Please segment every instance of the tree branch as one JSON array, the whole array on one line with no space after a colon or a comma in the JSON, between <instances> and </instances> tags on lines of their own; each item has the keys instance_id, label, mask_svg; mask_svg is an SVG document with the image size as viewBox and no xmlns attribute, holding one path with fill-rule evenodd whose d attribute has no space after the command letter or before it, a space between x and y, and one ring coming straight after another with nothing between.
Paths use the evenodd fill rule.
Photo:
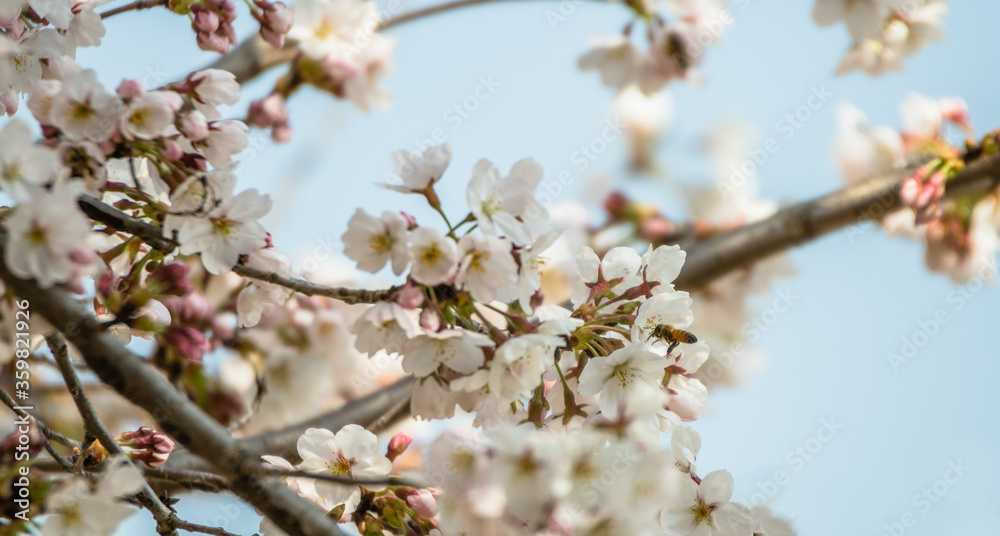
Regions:
<instances>
[{"instance_id":1,"label":"tree branch","mask_svg":"<svg viewBox=\"0 0 1000 536\"><path fill-rule=\"evenodd\" d=\"M84 422L84 426L90 436L97 439L108 452L128 457L113 436L104 425L92 403L87 396L74 366L68 355L68 349L65 342L59 334L52 334L46 339L58 364L70 394ZM172 511L163 503L144 479L143 486L137 498L142 505L150 511L157 522L157 531L162 535L176 536L176 520ZM81 459L86 457L86 452L80 452Z\"/></svg>"},{"instance_id":2,"label":"tree branch","mask_svg":"<svg viewBox=\"0 0 1000 536\"><path fill-rule=\"evenodd\" d=\"M155 7L168 5L168 0L136 0L135 2L107 10L100 14L101 18L105 19L118 14L133 11L148 9Z\"/></svg>"},{"instance_id":3,"label":"tree branch","mask_svg":"<svg viewBox=\"0 0 1000 536\"><path fill-rule=\"evenodd\" d=\"M302 279L281 277L277 274L238 264L232 270L242 276L282 286L308 296L323 296L339 300L348 304L369 303L388 300L396 288L378 290L352 289L319 285ZM88 217L110 228L136 236L151 247L163 253L172 253L177 247L177 242L163 237L161 228L130 216L104 203L93 197L84 195L78 200L78 204Z\"/></svg>"},{"instance_id":4,"label":"tree branch","mask_svg":"<svg viewBox=\"0 0 1000 536\"><path fill-rule=\"evenodd\" d=\"M287 533L308 536L327 536L341 533L334 521L280 482L256 476L261 461L237 443L218 423L174 388L154 370L122 345L113 334L99 330L97 321L85 306L60 289L41 289L34 281L18 279L0 262L0 277L15 294L30 301L33 307L73 343L97 376L127 399L147 411L164 431L207 461L230 482L234 492L259 509Z\"/></svg>"},{"instance_id":5,"label":"tree branch","mask_svg":"<svg viewBox=\"0 0 1000 536\"><path fill-rule=\"evenodd\" d=\"M739 268L748 266L772 255L812 241L820 237L859 223L877 220L902 208L899 196L900 182L913 172L901 170L871 178L815 199L785 207L766 219L710 237L695 244L687 252L687 258L680 275L674 283L679 289L695 290ZM1000 155L982 156L973 162L946 183L945 198L953 198L970 194L985 194L997 188L1000 183Z\"/></svg>"}]
</instances>

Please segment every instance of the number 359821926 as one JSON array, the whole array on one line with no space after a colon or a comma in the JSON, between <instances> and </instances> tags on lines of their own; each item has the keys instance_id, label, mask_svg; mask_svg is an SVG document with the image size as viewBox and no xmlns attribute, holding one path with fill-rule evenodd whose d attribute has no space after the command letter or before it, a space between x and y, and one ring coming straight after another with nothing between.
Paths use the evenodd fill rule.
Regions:
<instances>
[{"instance_id":1,"label":"number 359821926","mask_svg":"<svg viewBox=\"0 0 1000 536\"><path fill-rule=\"evenodd\" d=\"M14 341L16 361L16 376L15 389L28 391L30 385L28 381L30 377L30 364L27 360L31 352L30 347L30 321L29 300L22 300L15 303L18 309L14 314Z\"/></svg>"}]
</instances>

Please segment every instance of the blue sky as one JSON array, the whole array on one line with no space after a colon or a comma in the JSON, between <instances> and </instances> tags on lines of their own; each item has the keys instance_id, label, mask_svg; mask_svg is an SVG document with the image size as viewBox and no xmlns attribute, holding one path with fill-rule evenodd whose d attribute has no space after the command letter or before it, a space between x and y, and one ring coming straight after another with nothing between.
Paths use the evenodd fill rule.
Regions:
<instances>
[{"instance_id":1,"label":"blue sky","mask_svg":"<svg viewBox=\"0 0 1000 536\"><path fill-rule=\"evenodd\" d=\"M873 228L831 236L791 253L799 274L777 284L795 297L788 312L773 316L757 345L768 355L768 365L742 389L714 392L708 413L695 426L704 438L699 470L728 469L735 475L738 499L766 496L778 512L793 519L801 535L919 535L995 533L1000 525L999 430L990 419L1000 396L994 384L1000 368L993 329L1000 307L996 288L960 288L924 269L919 245L888 238ZM464 186L474 163L485 156L504 169L526 155L540 160L549 177L573 168L573 151L601 132L613 95L592 73L580 73L574 62L586 49L588 35L618 32L628 19L622 6L567 0L575 11L553 29L545 15L557 2L515 2L475 7L395 28L397 72L385 82L396 98L392 110L363 114L344 102L307 90L292 99L293 142L278 147L258 132L239 172L241 185L272 192L277 204L265 222L281 248L300 264L311 256L332 269L340 264L313 254L326 243L336 245L355 206L375 211L401 207L428 221L431 216L417 202L374 187L389 170L387 153L400 148L414 150L438 131L453 145L455 154L441 194L446 207L464 204ZM877 122L898 125L898 103L911 89L933 97L964 96L980 132L999 126L1000 102L995 97L996 60L986 44L1000 15L1000 3L956 2L946 20L950 36L907 61L905 71L876 79L858 73L836 79L832 74L849 42L844 27L817 29L810 17L812 2L748 2L734 6L735 25L705 59L703 86L671 85L677 106L676 123L658 153L667 178L647 180L627 176L624 144L613 144L559 196L594 208L600 200L586 186L600 176L671 211L680 206L674 180L704 181L710 177L701 141L715 126L735 119L747 123L764 138L779 135L777 122L804 102L814 88L823 87L834 95L768 159L758 174L763 195L784 202L803 200L840 187L832 155L836 103L853 102ZM115 85L123 77L171 80L213 58L197 50L185 19L152 10L111 19L105 47L80 52L79 62L98 69L106 84ZM258 522L247 507L184 499L181 512L199 522L225 521L229 530L250 534ZM464 119L449 110L476 92L485 79L493 88ZM887 355L900 352L905 339L922 343L908 363L894 370ZM249 98L266 94L274 73L244 89ZM150 526L144 514L120 532ZM935 329L927 320L948 318ZM773 298L759 300L763 311Z\"/></svg>"}]
</instances>

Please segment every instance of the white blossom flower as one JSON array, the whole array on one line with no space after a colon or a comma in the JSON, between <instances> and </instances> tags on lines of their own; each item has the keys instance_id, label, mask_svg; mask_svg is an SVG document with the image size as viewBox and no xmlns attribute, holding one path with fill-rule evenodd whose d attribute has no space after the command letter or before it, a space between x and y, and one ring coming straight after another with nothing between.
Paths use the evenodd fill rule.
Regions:
<instances>
[{"instance_id":1,"label":"white blossom flower","mask_svg":"<svg viewBox=\"0 0 1000 536\"><path fill-rule=\"evenodd\" d=\"M410 277L418 283L429 286L434 286L445 282L454 274L458 266L458 247L454 240L431 228L419 227L410 233L410 254L412 261Z\"/></svg>"},{"instance_id":2,"label":"white blossom flower","mask_svg":"<svg viewBox=\"0 0 1000 536\"><path fill-rule=\"evenodd\" d=\"M591 292L591 285L597 282L599 274L607 281L622 278L621 282L615 285L611 290L617 297L625 290L641 283L642 279L639 273L642 263L642 258L632 247L615 247L606 253L603 260L599 258L593 249L585 246L579 250L576 256L577 268L581 279L572 287L572 299L574 306L582 305L587 299Z\"/></svg>"},{"instance_id":3,"label":"white blossom flower","mask_svg":"<svg viewBox=\"0 0 1000 536\"><path fill-rule=\"evenodd\" d=\"M485 359L482 348L492 346L493 342L483 334L460 329L447 329L439 332L428 332L410 339L404 347L402 366L404 371L420 377L430 375L443 365L454 371L465 374L474 373L481 367Z\"/></svg>"},{"instance_id":4,"label":"white blossom flower","mask_svg":"<svg viewBox=\"0 0 1000 536\"><path fill-rule=\"evenodd\" d=\"M630 85L637 84L649 67L649 55L638 50L625 35L618 34L610 36L601 36L592 39L593 48L578 60L578 67L582 70L597 70L604 85L618 89L623 89Z\"/></svg>"},{"instance_id":5,"label":"white blossom flower","mask_svg":"<svg viewBox=\"0 0 1000 536\"><path fill-rule=\"evenodd\" d=\"M397 151L390 154L390 160L395 173L403 183L400 185L379 183L376 185L389 189L406 193L417 192L422 192L439 181L450 162L452 155L452 149L449 144L428 147L420 156L404 150Z\"/></svg>"},{"instance_id":6,"label":"white blossom flower","mask_svg":"<svg viewBox=\"0 0 1000 536\"><path fill-rule=\"evenodd\" d=\"M26 201L34 196L41 186L54 180L61 175L65 168L59 160L58 155L55 151L47 147L35 144L27 125L23 122L15 119L7 123L0 132L0 188L17 201Z\"/></svg>"},{"instance_id":7,"label":"white blossom flower","mask_svg":"<svg viewBox=\"0 0 1000 536\"><path fill-rule=\"evenodd\" d=\"M784 519L775 516L773 511L766 506L761 505L753 508L751 513L753 521L753 534L757 536L794 536L794 531L790 523Z\"/></svg>"},{"instance_id":8,"label":"white blossom flower","mask_svg":"<svg viewBox=\"0 0 1000 536\"><path fill-rule=\"evenodd\" d=\"M122 135L131 139L149 140L169 135L176 131L173 126L175 114L181 107L182 101L179 95L171 91L151 91L133 99L124 107L119 125Z\"/></svg>"},{"instance_id":9,"label":"white blossom flower","mask_svg":"<svg viewBox=\"0 0 1000 536\"><path fill-rule=\"evenodd\" d=\"M392 469L392 462L378 452L378 439L374 434L355 424L349 424L335 434L329 430L318 428L310 428L298 439L297 450L302 460L299 466L300 470L325 473L361 480L373 480L387 477ZM356 485L348 485L313 479L304 479L298 485L308 494L314 488L316 494L327 504L337 505L345 504L345 514L353 512L359 503L361 496L361 488ZM364 484L365 488L374 491L380 491L385 488L385 484Z\"/></svg>"},{"instance_id":10,"label":"white blossom flower","mask_svg":"<svg viewBox=\"0 0 1000 536\"><path fill-rule=\"evenodd\" d=\"M240 327L252 327L259 323L265 308L272 305L283 305L291 296L293 291L283 286L258 280L251 280L249 284L241 291L237 299L237 319ZM287 257L273 249L262 249L248 254L246 262L247 267L258 269L284 277L289 277L291 273L291 262Z\"/></svg>"},{"instance_id":11,"label":"white blossom flower","mask_svg":"<svg viewBox=\"0 0 1000 536\"><path fill-rule=\"evenodd\" d=\"M34 278L42 288L69 281L74 274L75 264L70 256L85 246L91 227L89 221L79 209L76 199L76 192L67 187L60 187L51 192L44 192L33 197L31 201L20 204L4 222L8 235L5 250L5 263L12 273L21 278Z\"/></svg>"},{"instance_id":12,"label":"white blossom flower","mask_svg":"<svg viewBox=\"0 0 1000 536\"><path fill-rule=\"evenodd\" d=\"M540 231L547 228L548 214L545 208L534 197L534 193L542 178L542 167L532 159L523 159L513 165L509 176L502 180L496 167L485 159L476 163L467 192L467 197L470 208L478 223L480 229L487 234L505 236L515 244L521 246L530 244Z\"/></svg>"},{"instance_id":13,"label":"white blossom flower","mask_svg":"<svg viewBox=\"0 0 1000 536\"><path fill-rule=\"evenodd\" d=\"M106 33L102 17L93 10L109 0L91 0L81 3L76 3L73 8L75 13L65 34L70 53L75 57L74 51L79 47L98 47Z\"/></svg>"},{"instance_id":14,"label":"white blossom flower","mask_svg":"<svg viewBox=\"0 0 1000 536\"><path fill-rule=\"evenodd\" d=\"M696 472L695 461L701 446L701 440L700 435L691 428L686 426L679 426L674 428L671 437L671 451L674 457L676 468L682 472L693 474Z\"/></svg>"},{"instance_id":15,"label":"white blossom flower","mask_svg":"<svg viewBox=\"0 0 1000 536\"><path fill-rule=\"evenodd\" d=\"M890 170L902 163L903 153L902 141L897 131L888 127L871 125L862 111L853 106L844 104L838 110L838 131L836 143L836 154L846 184L854 184L875 174Z\"/></svg>"},{"instance_id":16,"label":"white blossom flower","mask_svg":"<svg viewBox=\"0 0 1000 536\"><path fill-rule=\"evenodd\" d=\"M75 3L73 0L28 0L28 5L36 12L38 16L45 19L55 27L61 30L65 30L69 28L71 21L74 17L72 9Z\"/></svg>"},{"instance_id":17,"label":"white blossom flower","mask_svg":"<svg viewBox=\"0 0 1000 536\"><path fill-rule=\"evenodd\" d=\"M232 164L232 156L240 152L247 145L249 128L244 122L233 119L228 119L210 122L208 136L204 139L191 143L192 149L203 155L213 167L219 168Z\"/></svg>"},{"instance_id":18,"label":"white blossom flower","mask_svg":"<svg viewBox=\"0 0 1000 536\"><path fill-rule=\"evenodd\" d=\"M852 38L858 40L877 38L881 36L883 22L890 13L890 4L885 0L816 0L813 12L813 18L819 26L824 27L832 25L842 20L844 21Z\"/></svg>"},{"instance_id":19,"label":"white blossom flower","mask_svg":"<svg viewBox=\"0 0 1000 536\"><path fill-rule=\"evenodd\" d=\"M29 30L17 41L2 39L0 51L3 55L0 59L0 90L10 87L18 93L27 93L37 81L42 78L43 72L41 60L62 57L67 51L66 39L53 28L43 28L36 30Z\"/></svg>"},{"instance_id":20,"label":"white blossom flower","mask_svg":"<svg viewBox=\"0 0 1000 536\"><path fill-rule=\"evenodd\" d=\"M85 70L67 75L58 94L53 97L48 115L49 123L58 128L70 139L76 141L87 140L98 143L102 142L108 138L114 130L120 104L117 98L106 91L96 78L96 72L92 70Z\"/></svg>"},{"instance_id":21,"label":"white blossom flower","mask_svg":"<svg viewBox=\"0 0 1000 536\"><path fill-rule=\"evenodd\" d=\"M329 57L346 64L353 64L360 48L367 46L370 41L378 37L375 32L380 21L378 6L365 0L304 0L296 3L294 11L295 23L286 36L298 43L298 48L311 58L319 60Z\"/></svg>"},{"instance_id":22,"label":"white blossom flower","mask_svg":"<svg viewBox=\"0 0 1000 536\"><path fill-rule=\"evenodd\" d=\"M226 199L204 217L185 217L176 225L177 237L182 255L200 253L202 262L208 272L218 276L230 271L237 262L240 255L246 255L258 251L266 246L266 230L257 220L263 216L270 210L272 202L269 196L260 194L256 189L250 189L234 197ZM165 235L169 237L167 225L164 229Z\"/></svg>"},{"instance_id":23,"label":"white blossom flower","mask_svg":"<svg viewBox=\"0 0 1000 536\"><path fill-rule=\"evenodd\" d=\"M905 5L906 9L896 10L884 33L884 41L902 58L908 57L916 53L927 43L943 39L946 33L943 24L943 19L948 12L947 0L906 0Z\"/></svg>"},{"instance_id":24,"label":"white blossom flower","mask_svg":"<svg viewBox=\"0 0 1000 536\"><path fill-rule=\"evenodd\" d=\"M502 301L511 301L515 296L522 310L529 314L532 312L531 299L541 287L541 270L544 260L541 256L561 235L565 228L557 227L543 234L528 247L520 250L520 265L515 289L510 292L500 292Z\"/></svg>"},{"instance_id":25,"label":"white blossom flower","mask_svg":"<svg viewBox=\"0 0 1000 536\"><path fill-rule=\"evenodd\" d=\"M348 223L348 228L342 237L345 255L358 263L358 268L373 273L383 268L387 262L391 261L393 272L397 275L401 275L409 262L409 252L407 246L408 232L408 224L405 218L397 212L385 211L379 219L358 208Z\"/></svg>"},{"instance_id":26,"label":"white blossom flower","mask_svg":"<svg viewBox=\"0 0 1000 536\"><path fill-rule=\"evenodd\" d=\"M599 404L602 414L611 419L617 418L623 402L630 392L634 390L639 383L658 385L663 378L664 372L669 363L665 357L650 351L644 344L629 344L603 358L592 358L587 364L580 376L579 393L585 396L592 396L600 393Z\"/></svg>"},{"instance_id":27,"label":"white blossom flower","mask_svg":"<svg viewBox=\"0 0 1000 536\"><path fill-rule=\"evenodd\" d=\"M880 76L890 71L897 71L902 69L900 57L896 49L879 40L873 39L864 39L854 43L844 56L834 74L841 75L860 69L873 76Z\"/></svg>"},{"instance_id":28,"label":"white blossom flower","mask_svg":"<svg viewBox=\"0 0 1000 536\"><path fill-rule=\"evenodd\" d=\"M515 283L517 279L518 269L511 252L511 244L507 239L490 236L478 236L474 234L467 234L459 243L462 259L456 280L466 289L470 291L476 301L487 303L496 299L498 289Z\"/></svg>"},{"instance_id":29,"label":"white blossom flower","mask_svg":"<svg viewBox=\"0 0 1000 536\"><path fill-rule=\"evenodd\" d=\"M687 473L677 473L671 478L672 492L667 497L667 503L661 515L661 524L666 536L746 536L751 534L751 520L749 512L745 507L729 502L733 492L733 477L728 471L715 471L706 475L700 484L696 484Z\"/></svg>"},{"instance_id":30,"label":"white blossom flower","mask_svg":"<svg viewBox=\"0 0 1000 536\"><path fill-rule=\"evenodd\" d=\"M356 334L355 347L360 351L366 353L370 356L384 350L390 353L399 353L403 344L415 336L418 331L416 312L405 308L394 302L378 301L365 311L352 326L351 331Z\"/></svg>"},{"instance_id":31,"label":"white blossom flower","mask_svg":"<svg viewBox=\"0 0 1000 536\"><path fill-rule=\"evenodd\" d=\"M203 113L206 118L214 120L220 118L221 114L216 107L223 105L233 105L238 102L240 95L240 87L235 75L228 71L217 69L205 69L191 74L186 80L193 88L194 97L193 102L196 109Z\"/></svg>"},{"instance_id":32,"label":"white blossom flower","mask_svg":"<svg viewBox=\"0 0 1000 536\"><path fill-rule=\"evenodd\" d=\"M42 526L42 534L46 536L100 536L114 533L116 528L121 521L137 510L121 499L142 489L143 481L140 471L124 456L114 456L105 462L107 468L93 490L84 479L75 479L66 487L54 492L47 500L48 511L54 514Z\"/></svg>"},{"instance_id":33,"label":"white blossom flower","mask_svg":"<svg viewBox=\"0 0 1000 536\"><path fill-rule=\"evenodd\" d=\"M554 364L555 351L566 344L563 337L541 334L526 334L510 338L498 347L490 364L487 384L492 395L511 401L524 396L530 396L532 392L542 382L542 374Z\"/></svg>"},{"instance_id":34,"label":"white blossom flower","mask_svg":"<svg viewBox=\"0 0 1000 536\"><path fill-rule=\"evenodd\" d=\"M659 325L668 325L676 329L687 329L693 321L693 314L691 310L692 301L688 293L683 291L675 291L656 295L644 302L638 309L636 318L633 324L631 337L632 341L645 341L650 338L655 327Z\"/></svg>"},{"instance_id":35,"label":"white blossom flower","mask_svg":"<svg viewBox=\"0 0 1000 536\"><path fill-rule=\"evenodd\" d=\"M358 51L355 58L358 63L358 70L353 76L349 76L343 83L344 96L360 109L367 112L374 106L384 109L391 107L392 95L380 85L382 77L391 74L396 69L392 60L392 52L396 41L380 34L375 34L370 37L369 43Z\"/></svg>"}]
</instances>

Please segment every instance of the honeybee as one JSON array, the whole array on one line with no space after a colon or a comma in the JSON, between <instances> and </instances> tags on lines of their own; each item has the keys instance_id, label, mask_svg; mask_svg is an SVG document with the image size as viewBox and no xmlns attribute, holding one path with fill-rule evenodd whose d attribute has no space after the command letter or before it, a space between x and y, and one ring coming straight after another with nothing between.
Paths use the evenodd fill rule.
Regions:
<instances>
[{"instance_id":1,"label":"honeybee","mask_svg":"<svg viewBox=\"0 0 1000 536\"><path fill-rule=\"evenodd\" d=\"M654 337L668 345L668 355L680 343L691 344L696 343L697 339L695 335L687 331L675 328L669 325L663 324L659 324L654 327L651 333L647 338L647 342Z\"/></svg>"}]
</instances>

